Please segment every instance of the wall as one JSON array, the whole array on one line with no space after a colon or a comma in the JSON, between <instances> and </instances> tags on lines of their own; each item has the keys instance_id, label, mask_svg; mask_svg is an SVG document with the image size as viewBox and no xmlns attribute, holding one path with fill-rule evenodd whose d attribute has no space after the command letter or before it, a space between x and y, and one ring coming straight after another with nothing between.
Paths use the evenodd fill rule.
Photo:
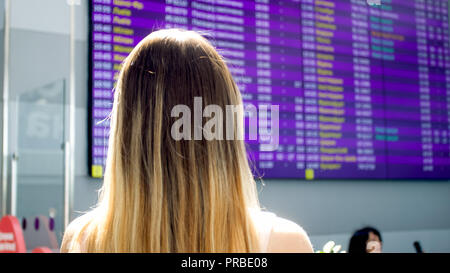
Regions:
<instances>
[{"instance_id":1,"label":"wall","mask_svg":"<svg viewBox=\"0 0 450 273\"><path fill-rule=\"evenodd\" d=\"M423 181L355 181L349 182L333 181L310 182L267 180L260 194L262 205L281 216L291 219L302 225L309 234L316 248L320 248L327 240L334 240L346 247L352 231L365 225L373 225L380 229L385 240L385 250L393 252L413 252L412 241L420 240L425 251L450 252L450 183ZM12 93L16 94L61 79L67 79L69 74L68 51L68 7L63 0L12 0L12 31L14 61L11 65L12 85ZM87 154L87 94L88 60L87 25L88 15L86 1L82 0L82 5L77 7L76 79L77 98L76 123L77 121L76 148L75 210L80 212L85 211L95 204L101 181L88 177ZM33 177L32 181L47 180L47 190L58 192L60 185L60 178L55 173L55 181L47 177ZM30 61L41 64L38 72L34 67L28 67ZM50 46L53 50L39 54L39 50ZM31 201L27 205L32 206L33 196L23 199ZM36 16L36 14L47 14L49 11L53 16ZM23 194L32 194L25 189ZM27 51L32 58L27 58Z\"/></svg>"},{"instance_id":2,"label":"wall","mask_svg":"<svg viewBox=\"0 0 450 273\"><path fill-rule=\"evenodd\" d=\"M414 251L412 244L415 240L420 240L425 251L450 252L450 220L448 216L450 212L450 184L445 182L417 181L413 182L403 181L398 182L382 181L354 181L350 182L334 181L307 182L287 181L267 181L261 195L262 204L279 215L294 220L302 225L310 235L315 248L319 249L329 240L333 240L347 248L348 241L353 231L367 225L376 226L385 236L385 251L393 251L410 252Z\"/></svg>"}]
</instances>

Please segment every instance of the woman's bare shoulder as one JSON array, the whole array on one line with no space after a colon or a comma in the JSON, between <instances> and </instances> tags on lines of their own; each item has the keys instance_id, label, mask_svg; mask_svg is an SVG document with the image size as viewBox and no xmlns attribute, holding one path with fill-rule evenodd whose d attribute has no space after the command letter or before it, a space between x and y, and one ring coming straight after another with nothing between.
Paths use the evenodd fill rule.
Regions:
<instances>
[{"instance_id":1,"label":"woman's bare shoulder","mask_svg":"<svg viewBox=\"0 0 450 273\"><path fill-rule=\"evenodd\" d=\"M294 222L280 217L275 217L272 232L270 236L269 244L268 248L268 252L281 252L285 253L289 252L302 253L312 253L313 249L309 238L307 234L303 228Z\"/></svg>"},{"instance_id":2,"label":"woman's bare shoulder","mask_svg":"<svg viewBox=\"0 0 450 273\"><path fill-rule=\"evenodd\" d=\"M64 232L63 240L62 240L60 252L66 252L70 251L70 246L72 243L74 235L81 231L84 227L86 227L93 218L93 214L92 212L88 212L78 217L71 222L68 226Z\"/></svg>"}]
</instances>

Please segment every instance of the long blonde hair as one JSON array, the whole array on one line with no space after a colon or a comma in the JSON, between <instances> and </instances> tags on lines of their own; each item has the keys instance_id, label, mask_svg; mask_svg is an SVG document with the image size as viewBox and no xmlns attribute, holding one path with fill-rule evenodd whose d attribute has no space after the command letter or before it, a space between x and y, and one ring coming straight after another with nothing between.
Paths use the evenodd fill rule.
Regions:
<instances>
[{"instance_id":1,"label":"long blonde hair","mask_svg":"<svg viewBox=\"0 0 450 273\"><path fill-rule=\"evenodd\" d=\"M171 136L171 127L175 119L170 114L175 105L183 104L193 109L194 97L202 97L204 105L215 104L225 109L226 105L242 105L241 95L223 59L209 42L196 32L172 29L153 32L137 45L124 62L117 82L111 119L109 147L103 185L98 206L90 213L92 217L75 235L73 240L83 240L84 250L88 252L249 252L258 251L258 242L255 228L252 223L248 208L259 209L255 183L247 159L245 146L242 140L174 140ZM234 124L234 132L239 132L238 127L243 127L242 120L238 119Z\"/></svg>"}]
</instances>

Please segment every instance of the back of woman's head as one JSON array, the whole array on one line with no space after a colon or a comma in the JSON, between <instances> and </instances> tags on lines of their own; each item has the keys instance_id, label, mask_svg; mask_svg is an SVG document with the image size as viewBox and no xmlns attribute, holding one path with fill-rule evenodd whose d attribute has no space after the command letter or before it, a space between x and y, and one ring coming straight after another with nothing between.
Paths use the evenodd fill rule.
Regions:
<instances>
[{"instance_id":1,"label":"back of woman's head","mask_svg":"<svg viewBox=\"0 0 450 273\"><path fill-rule=\"evenodd\" d=\"M241 112L229 125L230 120L220 119L215 129L226 135L226 130L232 129L234 137L230 140L197 138L196 131L201 134L207 118L199 124L195 122L194 114L202 115L204 106L215 104L225 111L226 105L242 105L241 96L224 61L207 40L195 32L179 30L160 30L152 33L139 43L124 61L117 83L111 120L109 147L101 198L92 221L85 227L87 251L126 252L244 252L257 250L255 232L247 213L249 206L258 207L253 178L247 160L245 146L239 135L242 130ZM174 113L173 108L178 105L185 105L192 115L188 122L190 128L181 128L190 138L181 139L174 137L174 124L180 117L182 113ZM194 98L200 98L203 107L198 114L194 106Z\"/></svg>"}]
</instances>

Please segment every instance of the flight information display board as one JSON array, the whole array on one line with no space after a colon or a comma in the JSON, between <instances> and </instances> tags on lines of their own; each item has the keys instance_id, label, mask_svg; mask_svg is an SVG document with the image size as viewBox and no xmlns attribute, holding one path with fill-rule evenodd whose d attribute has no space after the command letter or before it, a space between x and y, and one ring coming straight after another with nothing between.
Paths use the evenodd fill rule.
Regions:
<instances>
[{"instance_id":1,"label":"flight information display board","mask_svg":"<svg viewBox=\"0 0 450 273\"><path fill-rule=\"evenodd\" d=\"M90 163L93 177L101 177L104 171L109 130L109 121L103 121L111 111L114 83L122 61L138 42L153 30L164 28L179 28L195 30L207 33L211 41L225 58L243 96L244 102L256 105L279 105L279 145L276 151L264 151L258 142L248 141L249 153L259 174L266 178L322 179L450 179L450 70L448 0L335 0L256 0L252 1L200 0L193 1L179 0L151 1L139 0L92 0L90 4L90 74Z\"/></svg>"}]
</instances>

